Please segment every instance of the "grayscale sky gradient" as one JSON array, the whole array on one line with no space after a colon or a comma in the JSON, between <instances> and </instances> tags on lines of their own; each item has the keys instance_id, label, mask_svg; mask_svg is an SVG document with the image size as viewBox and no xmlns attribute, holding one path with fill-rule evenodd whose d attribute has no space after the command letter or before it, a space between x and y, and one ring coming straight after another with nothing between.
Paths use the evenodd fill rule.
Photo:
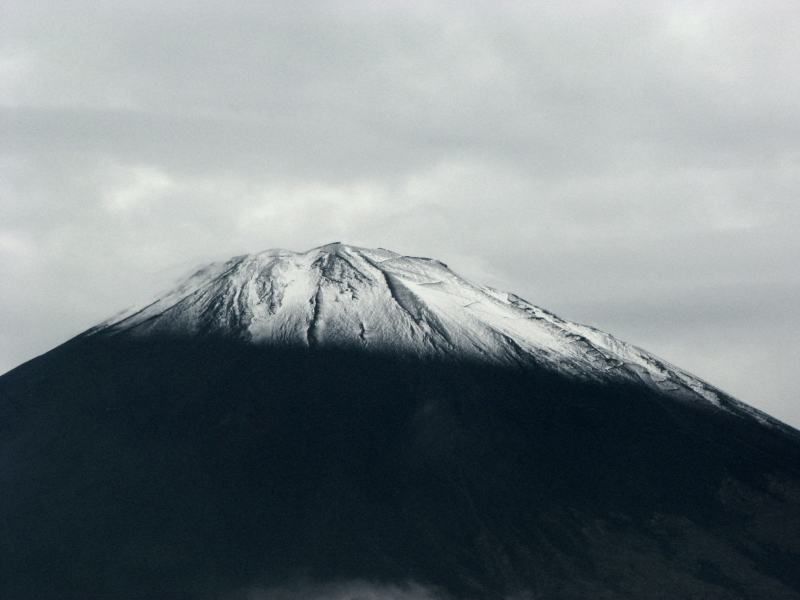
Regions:
<instances>
[{"instance_id":1,"label":"grayscale sky gradient","mask_svg":"<svg viewBox=\"0 0 800 600\"><path fill-rule=\"evenodd\" d=\"M40 354L126 307L149 299L197 264L275 247L301 251L335 241L439 259L470 280L507 290L570 320L587 323L645 348L798 428L800 420L800 2L755 2L291 2L49 2L2 0L0 12L0 373Z\"/></svg>"}]
</instances>

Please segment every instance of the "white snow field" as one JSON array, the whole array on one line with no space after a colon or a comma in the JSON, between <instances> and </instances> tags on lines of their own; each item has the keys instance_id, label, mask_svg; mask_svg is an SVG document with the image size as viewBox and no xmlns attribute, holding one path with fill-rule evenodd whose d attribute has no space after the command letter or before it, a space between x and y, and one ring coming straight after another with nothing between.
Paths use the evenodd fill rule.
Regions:
<instances>
[{"instance_id":1,"label":"white snow field","mask_svg":"<svg viewBox=\"0 0 800 600\"><path fill-rule=\"evenodd\" d=\"M643 350L593 328L566 321L514 295L465 281L438 260L404 256L382 249L368 249L334 243L301 253L275 249L205 266L168 293L143 307L130 309L88 331L86 335L126 333L141 337L156 334L189 335L215 334L242 339L255 345L285 345L306 347L357 348L435 358L481 361L501 365L517 366L534 364L582 379L597 381L641 381L680 400L706 402L722 409L747 413L761 421L778 427L780 422L734 399L701 380Z\"/></svg>"}]
</instances>

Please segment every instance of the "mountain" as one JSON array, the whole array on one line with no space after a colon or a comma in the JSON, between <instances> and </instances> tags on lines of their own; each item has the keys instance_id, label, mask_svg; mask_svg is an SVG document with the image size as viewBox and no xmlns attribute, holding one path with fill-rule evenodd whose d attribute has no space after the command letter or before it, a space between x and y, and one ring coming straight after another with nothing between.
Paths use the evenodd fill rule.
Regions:
<instances>
[{"instance_id":1,"label":"mountain","mask_svg":"<svg viewBox=\"0 0 800 600\"><path fill-rule=\"evenodd\" d=\"M164 335L193 337L211 335L241 340L258 346L357 349L446 360L468 360L501 366L539 366L585 380L601 382L640 382L684 400L708 403L726 410L747 413L777 428L783 425L766 415L723 394L706 383L652 355L593 328L566 321L513 295L465 281L438 260L402 256L383 249L373 250L335 243L304 253L272 250L204 267L170 293L144 307L131 309L91 330L85 335L106 335L126 332L137 337Z\"/></svg>"},{"instance_id":2,"label":"mountain","mask_svg":"<svg viewBox=\"0 0 800 600\"><path fill-rule=\"evenodd\" d=\"M152 303L124 312L0 378L0 598L536 598L549 599L800 598L800 433L657 357L592 328L566 321L511 294L466 282L439 261L333 243L304 253L272 250L205 267Z\"/></svg>"}]
</instances>

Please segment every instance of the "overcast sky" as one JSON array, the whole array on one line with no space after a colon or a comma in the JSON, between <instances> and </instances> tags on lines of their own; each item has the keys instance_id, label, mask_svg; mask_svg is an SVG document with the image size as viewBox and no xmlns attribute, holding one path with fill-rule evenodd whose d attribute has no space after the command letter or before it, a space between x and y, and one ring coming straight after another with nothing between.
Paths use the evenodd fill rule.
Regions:
<instances>
[{"instance_id":1,"label":"overcast sky","mask_svg":"<svg viewBox=\"0 0 800 600\"><path fill-rule=\"evenodd\" d=\"M469 280L510 291L563 317L591 325L645 348L798 428L800 423L800 2L363 2L46 2L1 0L0 22L0 373L40 354L126 307L149 299L197 264L275 247L302 251L334 241L440 259Z\"/></svg>"}]
</instances>

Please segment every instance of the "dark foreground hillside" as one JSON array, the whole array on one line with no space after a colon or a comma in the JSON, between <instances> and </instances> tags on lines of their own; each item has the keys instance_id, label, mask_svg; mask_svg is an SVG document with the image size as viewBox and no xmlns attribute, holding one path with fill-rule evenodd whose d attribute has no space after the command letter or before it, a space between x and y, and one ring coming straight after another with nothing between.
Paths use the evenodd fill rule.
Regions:
<instances>
[{"instance_id":1,"label":"dark foreground hillside","mask_svg":"<svg viewBox=\"0 0 800 600\"><path fill-rule=\"evenodd\" d=\"M79 338L0 377L0 595L3 599L96 598L245 598L248 590L357 581L379 586L417 584L436 597L576 599L800 599L800 437L761 425L756 420L674 400L643 387L589 385L542 372L329 351L271 350L222 341L130 340Z\"/></svg>"}]
</instances>

